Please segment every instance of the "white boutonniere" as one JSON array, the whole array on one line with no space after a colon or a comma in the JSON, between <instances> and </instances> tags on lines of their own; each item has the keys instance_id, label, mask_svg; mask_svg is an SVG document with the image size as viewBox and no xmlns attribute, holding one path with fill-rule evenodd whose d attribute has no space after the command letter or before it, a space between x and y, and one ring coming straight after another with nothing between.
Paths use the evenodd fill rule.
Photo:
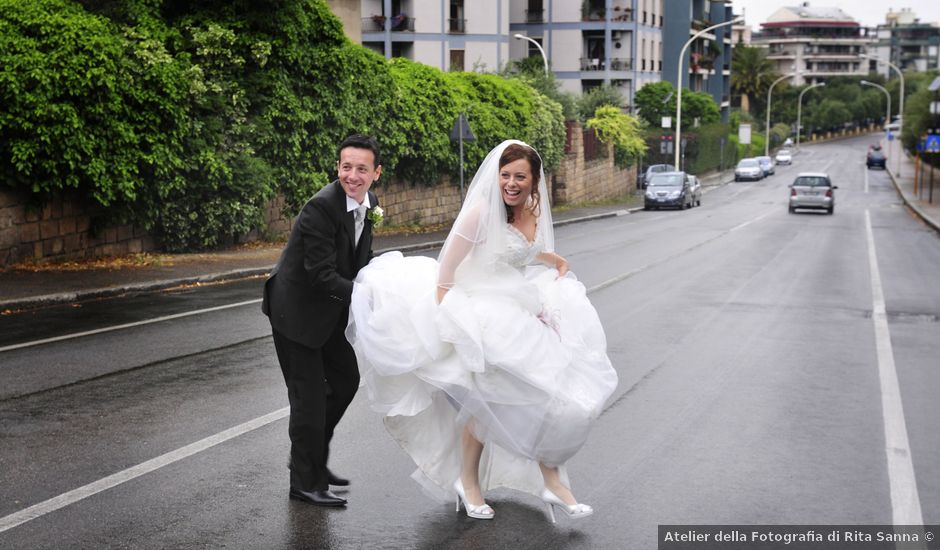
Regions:
<instances>
[{"instance_id":1,"label":"white boutonniere","mask_svg":"<svg viewBox=\"0 0 940 550\"><path fill-rule=\"evenodd\" d=\"M367 217L372 223L374 227L380 227L384 220L384 212L382 208L377 206L368 210Z\"/></svg>"}]
</instances>

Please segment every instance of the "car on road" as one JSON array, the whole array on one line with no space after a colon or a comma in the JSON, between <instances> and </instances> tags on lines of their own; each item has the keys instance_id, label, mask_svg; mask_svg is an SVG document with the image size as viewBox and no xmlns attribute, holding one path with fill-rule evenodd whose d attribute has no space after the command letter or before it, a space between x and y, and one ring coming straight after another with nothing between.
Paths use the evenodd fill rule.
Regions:
<instances>
[{"instance_id":1,"label":"car on road","mask_svg":"<svg viewBox=\"0 0 940 550\"><path fill-rule=\"evenodd\" d=\"M866 165L869 170L874 166L879 166L883 169L886 169L886 158L880 146L877 146L877 148L873 147L869 149L866 159Z\"/></svg>"},{"instance_id":2,"label":"car on road","mask_svg":"<svg viewBox=\"0 0 940 550\"><path fill-rule=\"evenodd\" d=\"M793 142L791 138L786 138L786 139L783 144L783 147L791 147L793 146Z\"/></svg>"},{"instance_id":3,"label":"car on road","mask_svg":"<svg viewBox=\"0 0 940 550\"><path fill-rule=\"evenodd\" d=\"M791 214L796 212L796 209L819 209L826 210L828 214L833 214L835 205L834 191L839 188L833 184L828 174L820 172L800 173L790 185L789 210Z\"/></svg>"},{"instance_id":4,"label":"car on road","mask_svg":"<svg viewBox=\"0 0 940 550\"><path fill-rule=\"evenodd\" d=\"M647 210L665 207L676 207L681 210L694 206L691 190L691 184L688 173L675 171L652 174L644 195L644 209Z\"/></svg>"},{"instance_id":5,"label":"car on road","mask_svg":"<svg viewBox=\"0 0 940 550\"><path fill-rule=\"evenodd\" d=\"M701 206L702 187L700 181L697 176L693 175L688 175L690 187L690 192L693 206Z\"/></svg>"},{"instance_id":6,"label":"car on road","mask_svg":"<svg viewBox=\"0 0 940 550\"><path fill-rule=\"evenodd\" d=\"M735 181L748 180L759 180L764 177L764 173L757 159L755 158L747 158L740 160L735 169Z\"/></svg>"},{"instance_id":7,"label":"car on road","mask_svg":"<svg viewBox=\"0 0 940 550\"><path fill-rule=\"evenodd\" d=\"M654 174L675 171L675 167L670 164L655 164L649 166L645 172L640 183L642 188L644 189L648 186L650 179Z\"/></svg>"},{"instance_id":8,"label":"car on road","mask_svg":"<svg viewBox=\"0 0 940 550\"><path fill-rule=\"evenodd\" d=\"M781 149L776 153L775 160L776 164L784 164L788 165L792 164L792 154L790 150L786 149Z\"/></svg>"},{"instance_id":9,"label":"car on road","mask_svg":"<svg viewBox=\"0 0 940 550\"><path fill-rule=\"evenodd\" d=\"M772 158L768 156L760 156L756 157L765 175L771 175L775 174L775 166Z\"/></svg>"}]
</instances>

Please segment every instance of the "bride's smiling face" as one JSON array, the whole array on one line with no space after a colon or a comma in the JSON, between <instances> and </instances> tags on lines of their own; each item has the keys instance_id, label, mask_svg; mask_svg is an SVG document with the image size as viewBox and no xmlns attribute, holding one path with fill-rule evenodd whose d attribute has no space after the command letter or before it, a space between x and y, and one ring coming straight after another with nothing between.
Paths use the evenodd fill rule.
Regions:
<instances>
[{"instance_id":1,"label":"bride's smiling face","mask_svg":"<svg viewBox=\"0 0 940 550\"><path fill-rule=\"evenodd\" d=\"M500 170L500 189L504 203L511 207L520 206L524 206L532 192L533 182L531 167L527 159L522 158L505 164Z\"/></svg>"}]
</instances>

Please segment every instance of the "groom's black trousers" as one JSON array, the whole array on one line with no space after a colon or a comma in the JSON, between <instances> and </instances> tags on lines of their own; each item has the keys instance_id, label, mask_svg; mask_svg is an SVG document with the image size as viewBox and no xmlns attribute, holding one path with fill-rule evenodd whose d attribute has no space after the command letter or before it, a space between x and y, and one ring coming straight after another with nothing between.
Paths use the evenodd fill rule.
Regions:
<instances>
[{"instance_id":1,"label":"groom's black trousers","mask_svg":"<svg viewBox=\"0 0 940 550\"><path fill-rule=\"evenodd\" d=\"M290 464L292 487L308 491L328 489L327 474L327 462L329 455L329 445L336 426L356 393L359 383L359 373L354 351L345 337L345 323L338 323L333 332L321 348L311 348L291 340L274 329L273 336L277 354L287 388L290 407L289 436L291 441Z\"/></svg>"}]
</instances>

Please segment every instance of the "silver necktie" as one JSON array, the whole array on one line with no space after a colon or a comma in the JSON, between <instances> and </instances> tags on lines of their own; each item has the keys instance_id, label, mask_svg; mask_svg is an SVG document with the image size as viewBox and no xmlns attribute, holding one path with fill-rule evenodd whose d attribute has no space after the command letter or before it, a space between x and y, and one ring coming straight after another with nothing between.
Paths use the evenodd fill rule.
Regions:
<instances>
[{"instance_id":1,"label":"silver necktie","mask_svg":"<svg viewBox=\"0 0 940 550\"><path fill-rule=\"evenodd\" d=\"M355 243L357 246L363 230L364 228L364 223L366 208L367 207L363 205L358 207L354 210L355 232Z\"/></svg>"}]
</instances>

